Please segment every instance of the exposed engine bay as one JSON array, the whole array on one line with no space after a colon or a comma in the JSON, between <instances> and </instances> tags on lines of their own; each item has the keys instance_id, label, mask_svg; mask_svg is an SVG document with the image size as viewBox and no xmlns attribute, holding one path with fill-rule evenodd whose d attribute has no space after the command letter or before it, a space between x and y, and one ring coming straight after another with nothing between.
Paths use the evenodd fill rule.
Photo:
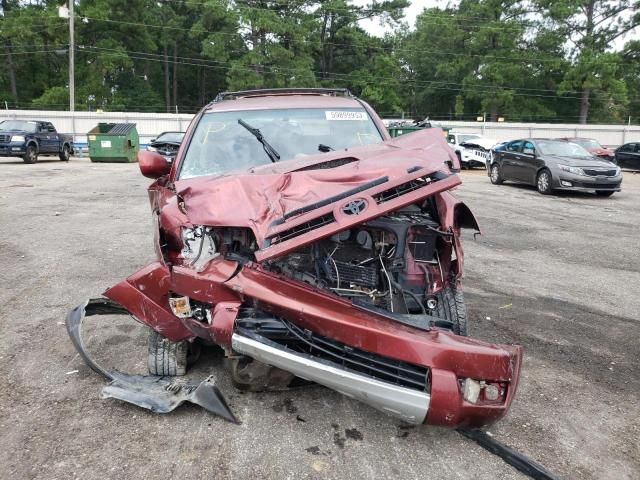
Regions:
<instances>
[{"instance_id":1,"label":"exposed engine bay","mask_svg":"<svg viewBox=\"0 0 640 480\"><path fill-rule=\"evenodd\" d=\"M439 225L430 215L415 207L381 217L312 244L303 249L266 263L265 268L361 304L365 303L394 313L405 314L424 314L435 308L435 298L428 296L434 285L442 285L445 281L439 259L438 246L450 242L451 233L439 230Z\"/></svg>"}]
</instances>

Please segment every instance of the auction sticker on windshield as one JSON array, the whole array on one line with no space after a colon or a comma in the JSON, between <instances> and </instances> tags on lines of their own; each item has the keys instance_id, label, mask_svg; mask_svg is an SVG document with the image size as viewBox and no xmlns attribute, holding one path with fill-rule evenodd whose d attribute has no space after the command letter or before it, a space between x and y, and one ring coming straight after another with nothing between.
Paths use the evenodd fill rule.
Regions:
<instances>
[{"instance_id":1,"label":"auction sticker on windshield","mask_svg":"<svg viewBox=\"0 0 640 480\"><path fill-rule=\"evenodd\" d=\"M327 120L365 121L367 120L367 114L363 111L325 111L325 115Z\"/></svg>"}]
</instances>

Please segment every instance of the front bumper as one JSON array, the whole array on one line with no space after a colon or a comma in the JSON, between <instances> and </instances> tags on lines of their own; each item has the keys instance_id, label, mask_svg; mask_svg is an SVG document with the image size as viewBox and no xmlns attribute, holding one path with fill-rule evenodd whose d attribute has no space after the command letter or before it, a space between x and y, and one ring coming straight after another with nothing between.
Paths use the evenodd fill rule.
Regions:
<instances>
[{"instance_id":1,"label":"front bumper","mask_svg":"<svg viewBox=\"0 0 640 480\"><path fill-rule=\"evenodd\" d=\"M612 176L592 176L578 175L563 171L558 171L554 178L554 189L574 191L613 191L617 192L621 190L622 175Z\"/></svg>"},{"instance_id":2,"label":"front bumper","mask_svg":"<svg viewBox=\"0 0 640 480\"><path fill-rule=\"evenodd\" d=\"M26 147L24 143L17 143L14 142L10 143L0 144L0 156L5 157L18 156L23 156L26 152Z\"/></svg>"},{"instance_id":3,"label":"front bumper","mask_svg":"<svg viewBox=\"0 0 640 480\"><path fill-rule=\"evenodd\" d=\"M234 350L327 386L408 421L453 427L477 427L491 423L505 415L514 397L518 382L522 358L522 348L518 346L489 344L435 328L425 329L407 326L372 312L360 309L351 303L314 288L265 271L255 264L247 264L240 268L236 262L221 259L211 262L203 272L197 272L189 268L174 266L171 274L160 263L153 263L104 293L107 297L123 306L136 318L174 341L197 336L216 343L229 351ZM375 384L377 394L373 396L363 386L373 387L369 379L358 378L358 383L342 368L340 374L309 364L310 359L288 358L264 347L259 354L256 344L239 338L236 323L240 304L250 302L262 310L289 321L311 332L380 357L399 361L426 368L428 379L426 390L398 391L396 401L392 392L398 386ZM461 383L466 378L504 384L504 394L498 402L473 404L464 400ZM170 292L212 305L209 322L199 322L192 318L179 319L172 314L167 299Z\"/></svg>"}]
</instances>

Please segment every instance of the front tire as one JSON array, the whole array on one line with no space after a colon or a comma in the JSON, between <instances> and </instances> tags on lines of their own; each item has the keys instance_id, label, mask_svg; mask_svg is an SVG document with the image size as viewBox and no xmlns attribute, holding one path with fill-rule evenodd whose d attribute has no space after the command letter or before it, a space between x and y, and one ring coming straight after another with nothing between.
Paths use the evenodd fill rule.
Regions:
<instances>
[{"instance_id":1,"label":"front tire","mask_svg":"<svg viewBox=\"0 0 640 480\"><path fill-rule=\"evenodd\" d=\"M173 342L163 337L155 331L151 330L149 335L148 344L148 370L151 375L164 376L182 376L186 374L187 368L187 358L189 346L187 341Z\"/></svg>"},{"instance_id":2,"label":"front tire","mask_svg":"<svg viewBox=\"0 0 640 480\"><path fill-rule=\"evenodd\" d=\"M609 197L611 196L616 192L612 191L604 191L598 190L595 192L597 196L604 197Z\"/></svg>"},{"instance_id":3,"label":"front tire","mask_svg":"<svg viewBox=\"0 0 640 480\"><path fill-rule=\"evenodd\" d=\"M59 155L60 160L65 162L69 162L71 154L69 145L65 144L62 149L62 150Z\"/></svg>"},{"instance_id":4,"label":"front tire","mask_svg":"<svg viewBox=\"0 0 640 480\"><path fill-rule=\"evenodd\" d=\"M468 326L466 306L462 290L454 284L449 284L443 290L436 295L437 301L437 306L433 314L439 318L452 322L453 333L463 336L468 336Z\"/></svg>"},{"instance_id":5,"label":"front tire","mask_svg":"<svg viewBox=\"0 0 640 480\"><path fill-rule=\"evenodd\" d=\"M38 151L36 146L32 144L28 145L25 153L23 157L22 156L24 163L31 164L36 163L38 159Z\"/></svg>"},{"instance_id":6,"label":"front tire","mask_svg":"<svg viewBox=\"0 0 640 480\"><path fill-rule=\"evenodd\" d=\"M491 165L490 174L490 179L491 183L495 185L499 185L503 183L504 182L504 178L502 176L499 165L495 163Z\"/></svg>"},{"instance_id":7,"label":"front tire","mask_svg":"<svg viewBox=\"0 0 640 480\"><path fill-rule=\"evenodd\" d=\"M538 190L540 194L546 195L551 194L553 190L552 185L552 179L551 172L546 169L542 169L538 174L536 181L536 185Z\"/></svg>"}]
</instances>

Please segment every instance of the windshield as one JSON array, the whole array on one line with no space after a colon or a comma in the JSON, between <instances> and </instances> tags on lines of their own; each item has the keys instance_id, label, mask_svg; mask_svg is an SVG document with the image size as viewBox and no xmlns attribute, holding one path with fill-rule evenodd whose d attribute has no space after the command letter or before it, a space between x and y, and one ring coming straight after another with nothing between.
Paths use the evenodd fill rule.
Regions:
<instances>
[{"instance_id":1,"label":"windshield","mask_svg":"<svg viewBox=\"0 0 640 480\"><path fill-rule=\"evenodd\" d=\"M573 139L575 140L571 140L571 142L579 145L585 148L586 149L591 149L602 148L598 141L597 141L593 139Z\"/></svg>"},{"instance_id":2,"label":"windshield","mask_svg":"<svg viewBox=\"0 0 640 480\"><path fill-rule=\"evenodd\" d=\"M537 145L540 152L545 155L551 155L572 157L585 158L592 158L591 154L578 144L559 141L537 141Z\"/></svg>"},{"instance_id":3,"label":"windshield","mask_svg":"<svg viewBox=\"0 0 640 480\"><path fill-rule=\"evenodd\" d=\"M36 122L25 121L13 120L8 120L0 123L0 131L22 131L31 133L35 133L37 130L37 126Z\"/></svg>"},{"instance_id":4,"label":"windshield","mask_svg":"<svg viewBox=\"0 0 640 480\"><path fill-rule=\"evenodd\" d=\"M182 140L184 136L184 132L164 132L155 139L155 142L171 142L180 143Z\"/></svg>"},{"instance_id":5,"label":"windshield","mask_svg":"<svg viewBox=\"0 0 640 480\"><path fill-rule=\"evenodd\" d=\"M321 154L318 145L323 144L336 150L382 142L383 138L367 112L361 108L339 110L313 109L280 109L206 113L201 119L197 126L184 157L179 175L181 179L207 175L223 174L235 170L245 170L252 167L272 163L257 138L238 122L239 118L254 128L259 129L264 138L280 156L280 161L311 155Z\"/></svg>"}]
</instances>

